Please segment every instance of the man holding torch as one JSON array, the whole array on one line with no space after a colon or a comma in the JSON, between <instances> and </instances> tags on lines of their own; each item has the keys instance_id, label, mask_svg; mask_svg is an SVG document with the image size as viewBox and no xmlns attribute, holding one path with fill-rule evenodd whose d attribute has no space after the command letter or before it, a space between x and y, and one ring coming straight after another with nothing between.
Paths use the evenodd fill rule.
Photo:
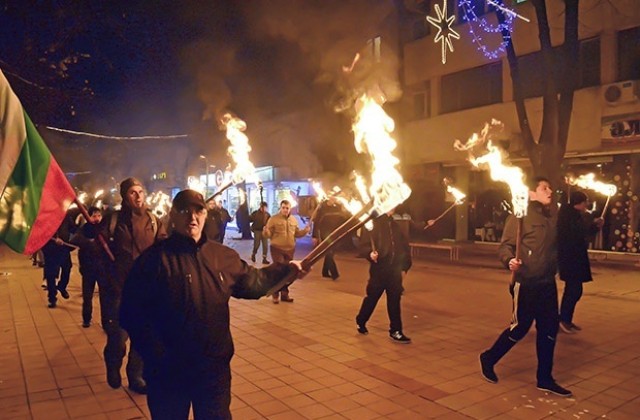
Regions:
<instances>
[{"instance_id":1,"label":"man holding torch","mask_svg":"<svg viewBox=\"0 0 640 420\"><path fill-rule=\"evenodd\" d=\"M511 214L507 220L499 250L500 261L514 274L514 281L511 285L513 301L513 312L510 326L503 331L491 348L480 355L481 370L484 378L491 383L498 383L498 378L494 371L495 364L519 341L526 335L535 319L537 331L537 339L536 346L538 363L537 374L537 388L564 397L570 397L572 393L556 383L552 375L552 371L555 342L559 326L557 290L555 280L557 265L557 256L556 217L552 212L552 191L549 180L542 178L534 178L529 186L529 203L528 210L522 221L520 247L520 258L516 258L518 220Z\"/></svg>"},{"instance_id":2,"label":"man holding torch","mask_svg":"<svg viewBox=\"0 0 640 420\"><path fill-rule=\"evenodd\" d=\"M230 419L231 381L230 363L234 350L230 327L229 298L258 299L285 277L300 278L305 274L299 262L277 263L258 269L241 260L236 251L219 243L209 240L203 232L207 212L203 195L193 190L183 190L174 197L170 218L174 228L170 237L149 247L135 262L124 285L120 317L122 327L130 334L133 346L144 359L144 376L148 384L147 402L153 419L188 419L191 405L196 419Z\"/></svg>"},{"instance_id":3,"label":"man holding torch","mask_svg":"<svg viewBox=\"0 0 640 420\"><path fill-rule=\"evenodd\" d=\"M366 295L356 318L357 330L360 334L368 334L366 324L370 318L382 294L386 292L387 302L387 310L390 323L389 335L391 340L400 344L411 344L411 339L403 334L400 303L403 290L403 272L407 273L412 264L409 241L398 224L393 218L394 209L374 220L374 226L370 234L372 240L363 242L367 255L367 259L370 263L369 272L370 276L366 290Z\"/></svg>"}]
</instances>

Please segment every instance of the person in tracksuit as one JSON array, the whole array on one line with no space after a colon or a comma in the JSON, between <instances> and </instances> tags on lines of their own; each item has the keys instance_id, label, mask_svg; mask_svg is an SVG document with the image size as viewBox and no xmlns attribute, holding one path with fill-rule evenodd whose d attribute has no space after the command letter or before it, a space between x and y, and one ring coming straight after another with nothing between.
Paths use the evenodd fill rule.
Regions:
<instances>
[{"instance_id":1,"label":"person in tracksuit","mask_svg":"<svg viewBox=\"0 0 640 420\"><path fill-rule=\"evenodd\" d=\"M504 266L514 273L515 280L510 286L513 302L513 310L511 323L502 333L492 347L480 355L481 372L484 378L491 383L498 383L498 378L493 368L503 356L519 341L524 338L535 320L537 331L536 347L538 364L537 373L537 388L564 397L570 397L572 393L556 383L552 375L554 351L559 327L558 300L555 278L557 267L556 215L551 205L553 191L548 180L543 178L535 178L529 186L529 206L523 221L521 237L521 254L519 259L515 258L518 221L513 214L508 217L499 248L499 257Z\"/></svg>"},{"instance_id":2,"label":"person in tracksuit","mask_svg":"<svg viewBox=\"0 0 640 420\"><path fill-rule=\"evenodd\" d=\"M370 318L382 294L386 292L388 317L390 321L389 335L391 340L400 344L409 344L412 340L403 334L400 303L403 290L403 272L406 273L411 267L412 263L408 238L399 225L393 218L393 210L374 220L374 226L370 234L370 240L360 244L364 247L367 259L370 263L369 278L366 290L366 295L362 302L359 312L356 317L357 331L361 334L368 334L366 324Z\"/></svg>"}]
</instances>

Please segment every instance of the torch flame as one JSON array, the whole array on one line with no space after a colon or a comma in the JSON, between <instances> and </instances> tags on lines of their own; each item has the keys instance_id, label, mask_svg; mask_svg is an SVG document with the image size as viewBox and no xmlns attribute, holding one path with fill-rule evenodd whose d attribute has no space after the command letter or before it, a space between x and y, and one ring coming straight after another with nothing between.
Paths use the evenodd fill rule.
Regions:
<instances>
[{"instance_id":1,"label":"torch flame","mask_svg":"<svg viewBox=\"0 0 640 420\"><path fill-rule=\"evenodd\" d=\"M100 197L104 194L104 190L102 189L101 189L97 191L96 192L94 195L94 199L96 199Z\"/></svg>"},{"instance_id":2,"label":"torch flame","mask_svg":"<svg viewBox=\"0 0 640 420\"><path fill-rule=\"evenodd\" d=\"M327 199L328 197L322 186L319 182L313 182L312 185L313 188L316 193L318 203L319 202L321 202Z\"/></svg>"},{"instance_id":3,"label":"torch flame","mask_svg":"<svg viewBox=\"0 0 640 420\"><path fill-rule=\"evenodd\" d=\"M595 173L588 173L590 174L582 175L576 178L568 177L567 180L568 185L577 186L581 188L593 190L608 197L611 197L617 193L617 187L612 184L606 184L600 181L595 181Z\"/></svg>"},{"instance_id":4,"label":"torch flame","mask_svg":"<svg viewBox=\"0 0 640 420\"><path fill-rule=\"evenodd\" d=\"M357 100L356 105L357 114L353 126L355 147L358 153L366 153L371 157L372 165L371 181L367 193L366 189L359 189L364 200L368 201L369 196L373 197L375 210L380 214L389 212L407 199L411 193L409 186L405 184L401 175L395 167L400 162L392 153L397 144L390 134L395 128L394 121L382 108L385 98L380 94L376 100L371 96L364 94Z\"/></svg>"},{"instance_id":5,"label":"torch flame","mask_svg":"<svg viewBox=\"0 0 640 420\"><path fill-rule=\"evenodd\" d=\"M503 161L503 153L501 149L494 146L490 140L487 144L488 153L478 157L471 157L470 162L475 166L482 169L489 168L491 177L495 181L500 181L508 184L511 192L514 215L519 218L526 216L528 201L528 188L524 182L524 174L521 168L507 165Z\"/></svg>"},{"instance_id":6,"label":"torch flame","mask_svg":"<svg viewBox=\"0 0 640 420\"><path fill-rule=\"evenodd\" d=\"M171 209L172 205L171 199L169 195L164 193L161 191L156 191L158 192L153 192L147 196L146 202L148 206L152 209L152 211L157 217L161 218L167 215Z\"/></svg>"},{"instance_id":7,"label":"torch flame","mask_svg":"<svg viewBox=\"0 0 640 420\"><path fill-rule=\"evenodd\" d=\"M456 188L452 187L451 185L447 185L447 192L448 192L453 195L453 196L455 200L455 204L462 204L464 200L466 197L466 195Z\"/></svg>"},{"instance_id":8,"label":"torch flame","mask_svg":"<svg viewBox=\"0 0 640 420\"><path fill-rule=\"evenodd\" d=\"M206 189L206 185L196 177L188 177L187 184L188 182L188 188L192 190L196 191L202 194L204 194Z\"/></svg>"},{"instance_id":9,"label":"torch flame","mask_svg":"<svg viewBox=\"0 0 640 420\"><path fill-rule=\"evenodd\" d=\"M258 179L255 172L255 168L249 157L249 153L252 149L249 143L248 137L244 133L247 127L246 123L241 119L234 117L227 112L222 119L222 123L226 129L226 136L231 144L228 149L228 153L236 165L232 172L232 179L233 183L238 183L244 181L253 182L257 183Z\"/></svg>"}]
</instances>

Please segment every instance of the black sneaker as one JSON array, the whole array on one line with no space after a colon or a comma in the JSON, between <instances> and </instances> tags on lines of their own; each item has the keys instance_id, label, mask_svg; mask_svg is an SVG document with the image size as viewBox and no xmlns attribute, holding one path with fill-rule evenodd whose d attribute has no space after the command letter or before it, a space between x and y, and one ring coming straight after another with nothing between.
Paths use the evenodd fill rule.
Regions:
<instances>
[{"instance_id":1,"label":"black sneaker","mask_svg":"<svg viewBox=\"0 0 640 420\"><path fill-rule=\"evenodd\" d=\"M82 327L85 328L89 328L91 324L90 321L85 321L82 323Z\"/></svg>"},{"instance_id":2,"label":"black sneaker","mask_svg":"<svg viewBox=\"0 0 640 420\"><path fill-rule=\"evenodd\" d=\"M59 289L59 291L61 295L64 299L69 299L70 296L67 290L61 289Z\"/></svg>"},{"instance_id":3,"label":"black sneaker","mask_svg":"<svg viewBox=\"0 0 640 420\"><path fill-rule=\"evenodd\" d=\"M55 308L56 306L56 302L49 302L48 305L49 308Z\"/></svg>"},{"instance_id":4,"label":"black sneaker","mask_svg":"<svg viewBox=\"0 0 640 420\"><path fill-rule=\"evenodd\" d=\"M544 391L563 397L570 397L573 395L570 390L566 389L559 385L554 381L548 383L537 383L537 389Z\"/></svg>"},{"instance_id":5,"label":"black sneaker","mask_svg":"<svg viewBox=\"0 0 640 420\"><path fill-rule=\"evenodd\" d=\"M251 261L255 263L256 262L256 258L255 255L251 255Z\"/></svg>"},{"instance_id":6,"label":"black sneaker","mask_svg":"<svg viewBox=\"0 0 640 420\"><path fill-rule=\"evenodd\" d=\"M401 331L397 331L390 333L390 339L397 343L402 344L407 344L411 343L411 339L403 334Z\"/></svg>"},{"instance_id":7,"label":"black sneaker","mask_svg":"<svg viewBox=\"0 0 640 420\"><path fill-rule=\"evenodd\" d=\"M270 264L270 262L267 258L263 258L262 260L262 264Z\"/></svg>"},{"instance_id":8,"label":"black sneaker","mask_svg":"<svg viewBox=\"0 0 640 420\"><path fill-rule=\"evenodd\" d=\"M358 333L365 335L369 334L368 333L368 330L365 325L356 324Z\"/></svg>"},{"instance_id":9,"label":"black sneaker","mask_svg":"<svg viewBox=\"0 0 640 420\"><path fill-rule=\"evenodd\" d=\"M493 366L488 360L487 352L483 352L485 353L481 353L479 358L481 367L481 372L484 379L491 383L498 383L498 378L494 371Z\"/></svg>"}]
</instances>

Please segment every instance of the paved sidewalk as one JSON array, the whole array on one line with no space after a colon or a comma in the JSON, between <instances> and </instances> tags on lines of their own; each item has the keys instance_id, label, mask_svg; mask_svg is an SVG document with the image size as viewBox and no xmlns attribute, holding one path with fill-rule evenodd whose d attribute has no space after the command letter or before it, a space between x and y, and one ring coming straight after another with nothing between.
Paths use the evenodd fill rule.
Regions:
<instances>
[{"instance_id":1,"label":"paved sidewalk","mask_svg":"<svg viewBox=\"0 0 640 420\"><path fill-rule=\"evenodd\" d=\"M512 419L637 419L640 411L640 280L637 272L593 265L595 282L585 285L585 295L578 305L576 321L584 330L576 335L559 335L554 373L559 383L573 390L575 398L566 399L543 393L535 388L535 334L534 330L506 356L496 369L501 381L497 384L486 383L479 374L478 354L490 345L509 321L510 303L506 286L508 274L488 264L455 264L427 258L418 260L406 278L403 305L404 332L414 340L409 346L390 342L384 297L380 301L365 337L356 333L354 318L364 293L368 265L345 252L336 258L342 275L337 281L321 278L319 265L308 277L291 286L295 303L274 305L268 298L257 301L231 301L232 329L237 350L233 361L232 410L235 419L485 419L489 418ZM59 306L53 310L46 308L46 295L41 288L41 270L32 267L28 259L0 247L0 273L0 293L0 419L128 419L149 417L145 399L124 389L112 390L106 383L102 353L105 337L99 325L97 294L94 301L94 326L82 329L80 278L75 265L70 286L71 299L59 301ZM227 243L248 260L251 242L229 239ZM303 242L299 257L309 250L309 242Z\"/></svg>"}]
</instances>

